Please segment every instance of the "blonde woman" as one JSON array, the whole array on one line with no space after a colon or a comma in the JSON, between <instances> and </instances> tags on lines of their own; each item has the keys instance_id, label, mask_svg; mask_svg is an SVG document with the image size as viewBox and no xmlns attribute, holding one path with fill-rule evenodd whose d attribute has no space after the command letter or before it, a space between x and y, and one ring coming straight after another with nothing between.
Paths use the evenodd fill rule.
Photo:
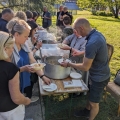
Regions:
<instances>
[{"instance_id":1,"label":"blonde woman","mask_svg":"<svg viewBox=\"0 0 120 120\"><path fill-rule=\"evenodd\" d=\"M27 21L27 17L25 13L26 12L21 11L17 11L19 12L16 12L15 17L19 17L18 18L23 20L26 21Z\"/></svg>"},{"instance_id":2,"label":"blonde woman","mask_svg":"<svg viewBox=\"0 0 120 120\"><path fill-rule=\"evenodd\" d=\"M32 94L32 90L33 84L31 82L30 77L30 73L36 72L38 76L42 78L42 79L46 84L50 84L50 79L45 76L42 70L36 71L35 71L31 68L30 64L35 63L36 63L36 60L35 60L31 51L27 45L26 43L25 45L25 43L28 38L30 31L30 26L23 20L16 19L12 19L7 25L7 27L9 31L15 38L15 42L14 49L13 53L12 60L20 69L20 88L21 92L25 92L27 97L31 98ZM33 100L33 102L35 101L37 100Z\"/></svg>"},{"instance_id":3,"label":"blonde woman","mask_svg":"<svg viewBox=\"0 0 120 120\"><path fill-rule=\"evenodd\" d=\"M11 37L8 33L2 32L0 30L0 120L24 120L24 118L25 110L24 105L28 105L31 102L29 98L23 96L25 95L21 94L19 86L19 68L11 62L10 58L13 51L14 41L15 41L12 36Z\"/></svg>"}]
</instances>

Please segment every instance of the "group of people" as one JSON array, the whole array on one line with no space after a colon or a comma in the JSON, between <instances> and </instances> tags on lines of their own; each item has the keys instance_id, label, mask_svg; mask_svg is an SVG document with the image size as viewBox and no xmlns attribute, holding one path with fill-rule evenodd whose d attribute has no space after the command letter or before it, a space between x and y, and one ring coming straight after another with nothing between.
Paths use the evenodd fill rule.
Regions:
<instances>
[{"instance_id":1,"label":"group of people","mask_svg":"<svg viewBox=\"0 0 120 120\"><path fill-rule=\"evenodd\" d=\"M70 19L70 24L72 24L72 22L73 16L68 12L68 8L65 6L60 6L59 8L59 12L57 12L57 15L56 26L60 27L61 29L65 27L64 26L63 20L65 16L68 16Z\"/></svg>"},{"instance_id":2,"label":"group of people","mask_svg":"<svg viewBox=\"0 0 120 120\"><path fill-rule=\"evenodd\" d=\"M34 57L34 53L42 46L42 43L37 41L34 36L37 29L42 29L37 25L36 20L38 16L35 11L33 14L31 11L26 11L26 13L19 11L14 15L14 13L11 9L7 8L2 11L2 16L0 20L0 79L0 100L1 98L0 105L0 120L24 120L24 105L30 104L32 96L32 90L33 86L36 81L36 75L40 77L47 84L51 83L50 79L45 76L42 70L37 71L33 69L30 65L32 63L37 63ZM77 63L71 63L64 61L61 64L61 66L66 67L72 67L78 70L83 71L89 71L89 78L90 90L88 102L84 110L75 111L74 115L77 117L81 117L82 116L86 117L90 120L94 120L94 119L98 113L100 100L101 99L104 88L107 84L110 78L110 71L108 63L108 57L106 41L105 37L99 32L91 27L89 21L84 18L78 18L74 21L73 26L71 26L72 20L72 16L68 12L66 7L60 6L60 10L57 14L57 20L56 24L62 31L66 31L66 35L62 36L63 40L62 43L67 44L62 49L66 50L70 50L70 55L71 59ZM48 30L51 23L51 16L46 7L44 7L44 12L42 17L44 26ZM82 57L82 59L79 58Z\"/></svg>"},{"instance_id":3,"label":"group of people","mask_svg":"<svg viewBox=\"0 0 120 120\"><path fill-rule=\"evenodd\" d=\"M7 8L2 11L2 15L0 19L0 67L1 65L0 74L0 100L1 98L0 105L0 120L22 120L24 119L25 111L24 105L27 105L39 99L40 98L36 96L32 96L32 89L34 84L37 80L39 75L39 77L47 84L51 83L50 79L45 76L43 71L41 70L36 71L33 67L30 66L30 64L35 63L37 62L34 57L34 53L40 48L42 43L37 41L34 36L35 33L37 29L40 29L38 25L36 23L37 16L34 15L35 12L27 11L26 12L18 11L15 15L12 9ZM31 48L29 44L29 42L32 46Z\"/></svg>"}]
</instances>

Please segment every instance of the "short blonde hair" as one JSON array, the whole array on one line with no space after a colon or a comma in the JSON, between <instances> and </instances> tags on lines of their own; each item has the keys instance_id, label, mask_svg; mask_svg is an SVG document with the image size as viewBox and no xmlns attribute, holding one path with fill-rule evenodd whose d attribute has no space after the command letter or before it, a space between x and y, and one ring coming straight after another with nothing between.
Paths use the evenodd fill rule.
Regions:
<instances>
[{"instance_id":1,"label":"short blonde hair","mask_svg":"<svg viewBox=\"0 0 120 120\"><path fill-rule=\"evenodd\" d=\"M15 41L13 37L10 37L8 33L0 31L0 60L5 60L9 58L7 54L6 53L4 48L7 47L11 47L11 45L13 45Z\"/></svg>"},{"instance_id":2,"label":"short blonde hair","mask_svg":"<svg viewBox=\"0 0 120 120\"><path fill-rule=\"evenodd\" d=\"M20 34L21 34L27 29L31 30L31 28L28 24L28 23L25 22L25 21L18 18L14 18L8 22L7 27L7 28L12 35L14 35L16 31L17 32Z\"/></svg>"},{"instance_id":3,"label":"short blonde hair","mask_svg":"<svg viewBox=\"0 0 120 120\"><path fill-rule=\"evenodd\" d=\"M21 11L17 11L19 12L16 12L15 17L17 17L22 20L27 21L27 17L25 13L26 12Z\"/></svg>"}]
</instances>

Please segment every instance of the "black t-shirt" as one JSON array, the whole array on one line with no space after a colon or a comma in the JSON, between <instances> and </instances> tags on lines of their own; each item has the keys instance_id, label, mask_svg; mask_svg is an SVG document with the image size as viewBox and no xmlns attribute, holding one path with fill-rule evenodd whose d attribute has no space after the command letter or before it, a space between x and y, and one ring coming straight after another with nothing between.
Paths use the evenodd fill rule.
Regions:
<instances>
[{"instance_id":1,"label":"black t-shirt","mask_svg":"<svg viewBox=\"0 0 120 120\"><path fill-rule=\"evenodd\" d=\"M5 19L0 18L0 31L3 31L8 33L8 28L7 30L6 26L8 22L9 21L3 20Z\"/></svg>"},{"instance_id":2,"label":"black t-shirt","mask_svg":"<svg viewBox=\"0 0 120 120\"><path fill-rule=\"evenodd\" d=\"M63 41L67 36L74 34L73 33L73 29L71 28L64 28L63 30L63 34L61 38L62 38Z\"/></svg>"},{"instance_id":3,"label":"black t-shirt","mask_svg":"<svg viewBox=\"0 0 120 120\"><path fill-rule=\"evenodd\" d=\"M66 12L63 14L69 16L71 20L71 24L72 24L73 18L73 16L68 12Z\"/></svg>"},{"instance_id":4,"label":"black t-shirt","mask_svg":"<svg viewBox=\"0 0 120 120\"><path fill-rule=\"evenodd\" d=\"M0 112L6 112L12 110L18 106L18 105L13 102L10 96L8 82L9 84L9 79L10 81L13 77L14 79L14 77L19 70L19 68L15 65L12 63L1 60L0 61Z\"/></svg>"}]
</instances>

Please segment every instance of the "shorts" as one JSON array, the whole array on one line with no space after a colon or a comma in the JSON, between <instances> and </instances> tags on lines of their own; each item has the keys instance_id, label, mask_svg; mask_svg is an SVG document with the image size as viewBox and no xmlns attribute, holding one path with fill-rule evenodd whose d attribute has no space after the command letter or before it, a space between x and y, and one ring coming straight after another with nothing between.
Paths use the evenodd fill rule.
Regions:
<instances>
[{"instance_id":1,"label":"shorts","mask_svg":"<svg viewBox=\"0 0 120 120\"><path fill-rule=\"evenodd\" d=\"M89 100L90 102L99 103L103 94L104 89L105 87L108 83L110 79L109 77L107 80L100 82L96 82L91 80L90 83L91 81L90 85L90 89Z\"/></svg>"}]
</instances>

